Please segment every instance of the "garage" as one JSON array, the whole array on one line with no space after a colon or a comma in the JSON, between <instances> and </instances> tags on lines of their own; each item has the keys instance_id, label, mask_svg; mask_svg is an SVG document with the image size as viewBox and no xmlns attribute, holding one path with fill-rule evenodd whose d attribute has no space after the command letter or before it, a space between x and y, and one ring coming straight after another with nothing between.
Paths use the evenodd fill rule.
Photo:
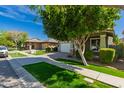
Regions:
<instances>
[{"instance_id":1,"label":"garage","mask_svg":"<svg viewBox=\"0 0 124 93\"><path fill-rule=\"evenodd\" d=\"M71 45L73 44L70 43L60 43L59 46L59 51L61 52L70 53L71 49Z\"/></svg>"}]
</instances>

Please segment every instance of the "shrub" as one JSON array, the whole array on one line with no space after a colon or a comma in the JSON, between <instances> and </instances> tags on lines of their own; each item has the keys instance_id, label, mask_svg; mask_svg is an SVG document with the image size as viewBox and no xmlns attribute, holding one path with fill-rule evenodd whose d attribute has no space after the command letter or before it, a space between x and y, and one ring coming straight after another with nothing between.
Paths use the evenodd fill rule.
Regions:
<instances>
[{"instance_id":1,"label":"shrub","mask_svg":"<svg viewBox=\"0 0 124 93\"><path fill-rule=\"evenodd\" d=\"M58 50L57 46L56 48L55 46L52 50L54 51L52 52L57 52Z\"/></svg>"},{"instance_id":2,"label":"shrub","mask_svg":"<svg viewBox=\"0 0 124 93\"><path fill-rule=\"evenodd\" d=\"M116 56L117 58L121 58L124 57L124 43L120 43L119 45L112 45L108 47L113 48L116 50Z\"/></svg>"},{"instance_id":3,"label":"shrub","mask_svg":"<svg viewBox=\"0 0 124 93\"><path fill-rule=\"evenodd\" d=\"M89 50L86 50L84 54L85 58L88 60L92 60L93 58L93 51Z\"/></svg>"},{"instance_id":4,"label":"shrub","mask_svg":"<svg viewBox=\"0 0 124 93\"><path fill-rule=\"evenodd\" d=\"M124 43L121 43L117 46L119 46L120 50L118 50L118 57L120 58L124 57Z\"/></svg>"},{"instance_id":5,"label":"shrub","mask_svg":"<svg viewBox=\"0 0 124 93\"><path fill-rule=\"evenodd\" d=\"M46 51L47 53L52 52L52 49L48 47L47 49L46 47Z\"/></svg>"},{"instance_id":6,"label":"shrub","mask_svg":"<svg viewBox=\"0 0 124 93\"><path fill-rule=\"evenodd\" d=\"M100 51L100 61L103 63L110 63L114 61L115 55L115 51L116 53L115 49L109 48L101 48Z\"/></svg>"},{"instance_id":7,"label":"shrub","mask_svg":"<svg viewBox=\"0 0 124 93\"><path fill-rule=\"evenodd\" d=\"M45 54L45 51L43 50L37 50L35 53L35 55L41 55Z\"/></svg>"},{"instance_id":8,"label":"shrub","mask_svg":"<svg viewBox=\"0 0 124 93\"><path fill-rule=\"evenodd\" d=\"M92 60L93 58L93 51L89 50L86 50L84 54L84 55L87 61L88 60ZM76 56L77 58L81 58L79 54L78 49L76 52Z\"/></svg>"}]
</instances>

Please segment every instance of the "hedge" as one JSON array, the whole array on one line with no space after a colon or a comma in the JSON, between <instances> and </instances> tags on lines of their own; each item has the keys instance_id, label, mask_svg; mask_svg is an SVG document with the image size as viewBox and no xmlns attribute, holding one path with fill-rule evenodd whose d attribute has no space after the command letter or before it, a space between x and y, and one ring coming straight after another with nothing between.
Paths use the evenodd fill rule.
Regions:
<instances>
[{"instance_id":1,"label":"hedge","mask_svg":"<svg viewBox=\"0 0 124 93\"><path fill-rule=\"evenodd\" d=\"M116 53L115 49L109 48L101 48L100 51L100 61L103 63L109 63L113 62L115 57Z\"/></svg>"},{"instance_id":2,"label":"hedge","mask_svg":"<svg viewBox=\"0 0 124 93\"><path fill-rule=\"evenodd\" d=\"M87 60L92 60L93 59L93 55L94 55L92 50L88 50L86 51L85 51L84 55Z\"/></svg>"},{"instance_id":3,"label":"hedge","mask_svg":"<svg viewBox=\"0 0 124 93\"><path fill-rule=\"evenodd\" d=\"M45 49L47 53L51 52L52 50L52 49L48 47L48 48Z\"/></svg>"}]
</instances>

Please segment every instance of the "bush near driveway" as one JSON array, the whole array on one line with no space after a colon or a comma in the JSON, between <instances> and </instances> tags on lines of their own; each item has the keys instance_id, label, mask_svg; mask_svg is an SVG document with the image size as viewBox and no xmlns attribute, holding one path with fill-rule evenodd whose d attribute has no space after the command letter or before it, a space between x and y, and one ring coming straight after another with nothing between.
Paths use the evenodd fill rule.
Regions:
<instances>
[{"instance_id":1,"label":"bush near driveway","mask_svg":"<svg viewBox=\"0 0 124 93\"><path fill-rule=\"evenodd\" d=\"M38 50L33 54L36 55L42 55L46 53L45 50Z\"/></svg>"},{"instance_id":2,"label":"bush near driveway","mask_svg":"<svg viewBox=\"0 0 124 93\"><path fill-rule=\"evenodd\" d=\"M52 52L52 49L48 47L48 48L45 49L47 53Z\"/></svg>"},{"instance_id":3,"label":"bush near driveway","mask_svg":"<svg viewBox=\"0 0 124 93\"><path fill-rule=\"evenodd\" d=\"M58 48L57 47L51 48L49 47L45 49L47 53L52 52L57 52L58 50Z\"/></svg>"},{"instance_id":4,"label":"bush near driveway","mask_svg":"<svg viewBox=\"0 0 124 93\"><path fill-rule=\"evenodd\" d=\"M58 50L57 46L56 48L55 46L52 50L54 51L52 52L57 52Z\"/></svg>"},{"instance_id":5,"label":"bush near driveway","mask_svg":"<svg viewBox=\"0 0 124 93\"><path fill-rule=\"evenodd\" d=\"M85 77L74 72L58 67L44 62L40 62L42 63L38 63L29 65L22 66L28 71L36 78L42 83L43 83L44 86L51 88L97 88L102 87L104 88L113 87L106 84L102 83L98 81L96 81L92 84L88 84L84 79Z\"/></svg>"},{"instance_id":6,"label":"bush near driveway","mask_svg":"<svg viewBox=\"0 0 124 93\"><path fill-rule=\"evenodd\" d=\"M115 49L109 48L101 48L100 51L100 61L103 63L109 63L113 62L116 54L114 53L116 53Z\"/></svg>"}]
</instances>

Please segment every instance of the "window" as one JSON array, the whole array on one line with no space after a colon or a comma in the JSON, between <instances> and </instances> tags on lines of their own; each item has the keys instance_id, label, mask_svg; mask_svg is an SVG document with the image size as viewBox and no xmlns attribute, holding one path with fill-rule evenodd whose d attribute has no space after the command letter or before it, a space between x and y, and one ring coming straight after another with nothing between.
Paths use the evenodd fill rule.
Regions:
<instances>
[{"instance_id":1,"label":"window","mask_svg":"<svg viewBox=\"0 0 124 93\"><path fill-rule=\"evenodd\" d=\"M95 52L96 50L96 53L99 49L100 45L100 38L90 38L90 49L94 51Z\"/></svg>"}]
</instances>

